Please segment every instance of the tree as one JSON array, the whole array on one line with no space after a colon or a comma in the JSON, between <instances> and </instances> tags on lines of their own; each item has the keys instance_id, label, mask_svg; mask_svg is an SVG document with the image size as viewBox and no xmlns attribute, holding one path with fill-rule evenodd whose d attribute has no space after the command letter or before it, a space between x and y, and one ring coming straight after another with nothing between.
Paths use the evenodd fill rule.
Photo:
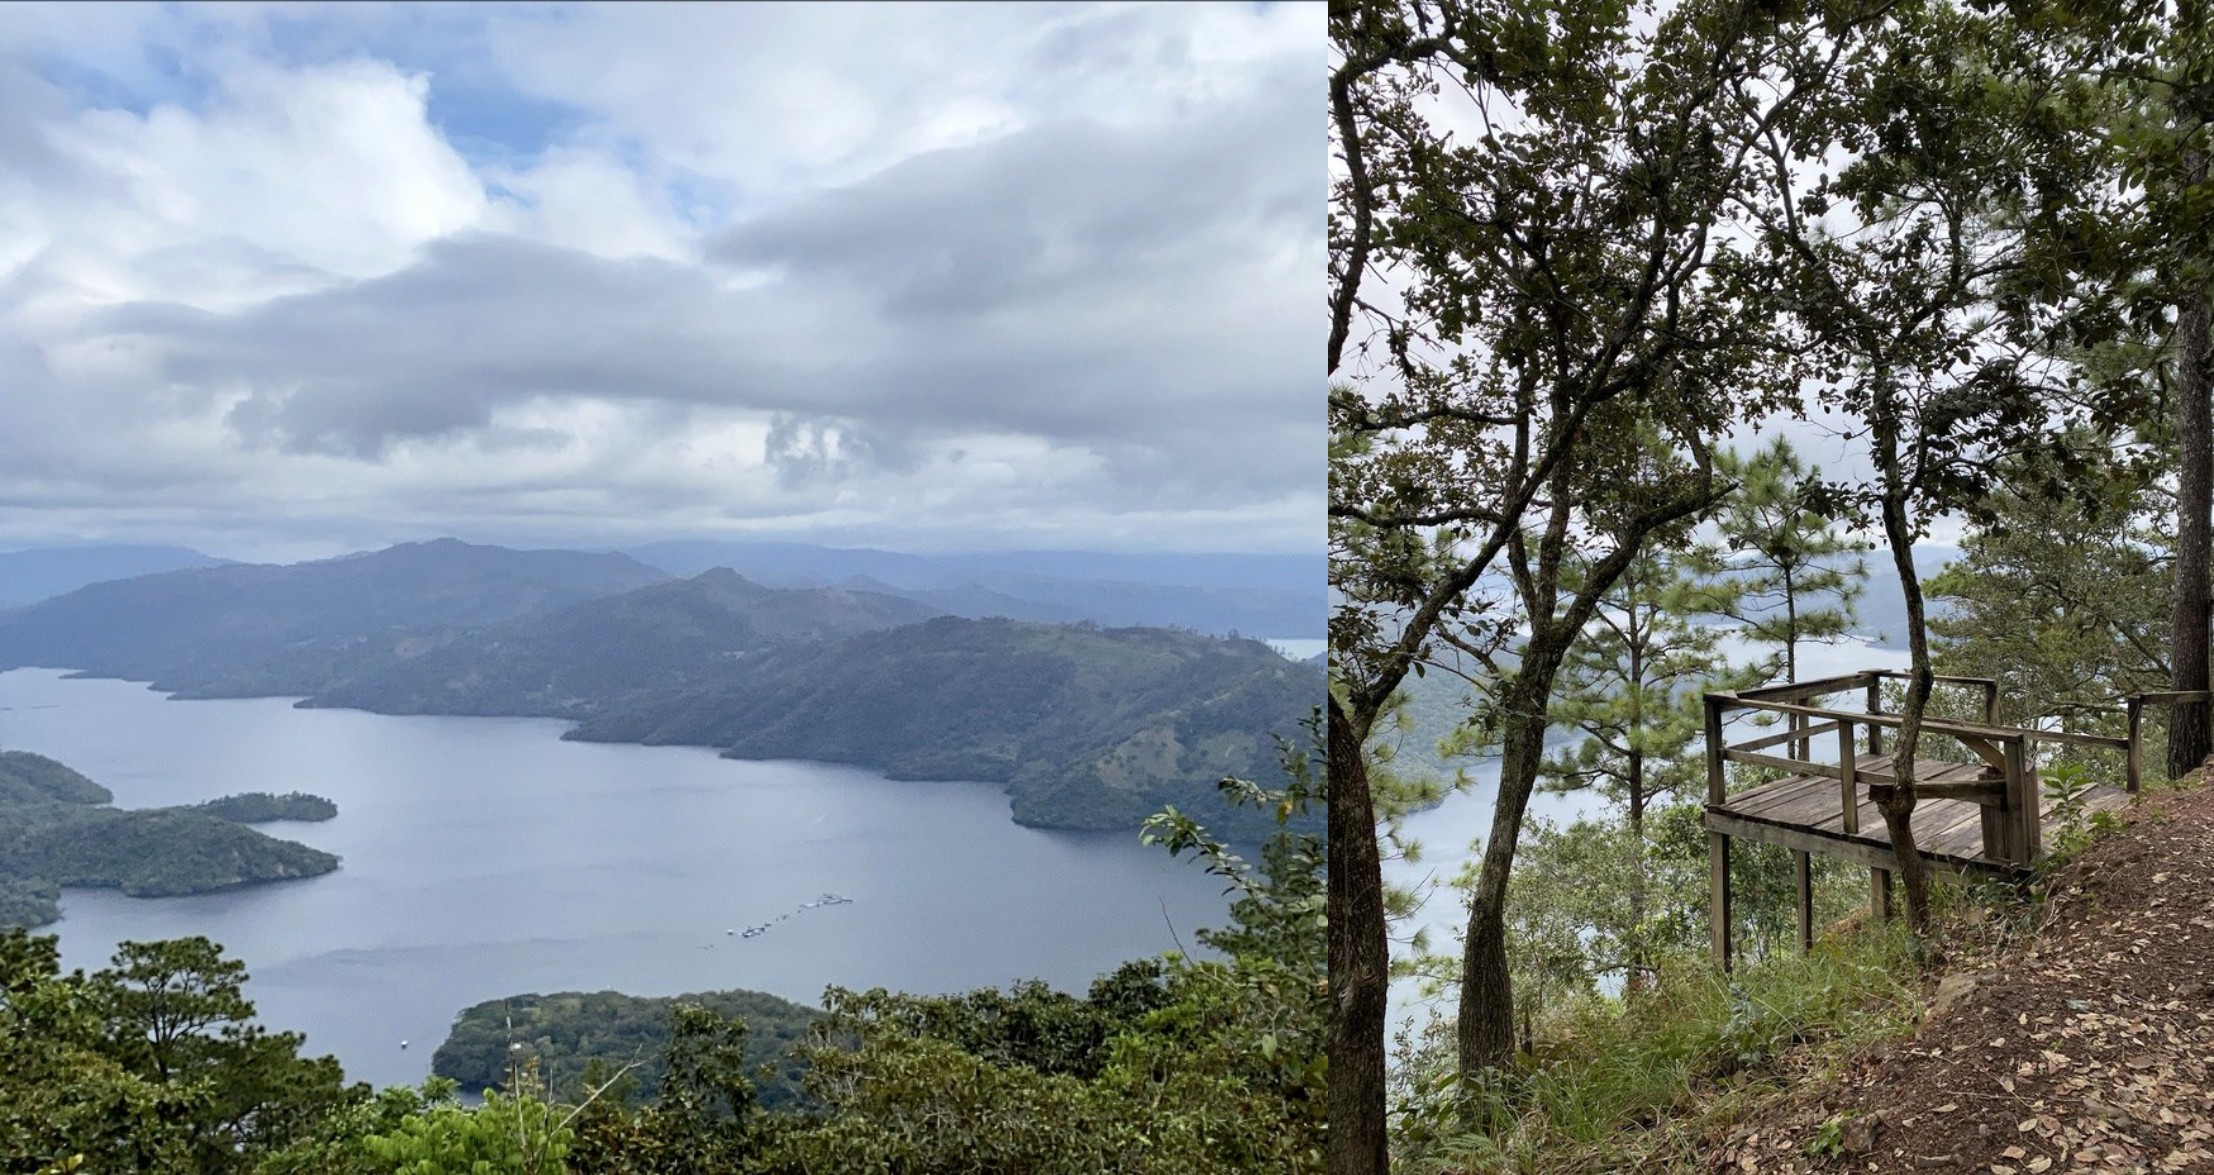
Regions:
<instances>
[{"instance_id":1,"label":"tree","mask_svg":"<svg viewBox=\"0 0 2214 1175\"><path fill-rule=\"evenodd\" d=\"M92 975L86 987L102 1024L101 1051L142 1080L191 1093L192 1111L180 1119L188 1147L200 1171L250 1170L254 1159L311 1130L317 1119L367 1094L366 1086L347 1087L335 1058L301 1058L298 1050L304 1039L299 1033L271 1033L254 1022L254 1006L244 997L245 967L204 937L120 943L109 967Z\"/></svg>"},{"instance_id":2,"label":"tree","mask_svg":"<svg viewBox=\"0 0 2214 1175\"><path fill-rule=\"evenodd\" d=\"M2019 30L2005 14L1973 15L1936 1L1892 7L1842 56L1831 100L1814 108L1814 116L1779 134L1766 156L1767 172L1786 197L1771 205L1785 213L1766 234L1789 274L1784 295L1829 367L1820 395L1859 424L1875 469L1868 480L1832 483L1816 505L1879 525L1904 593L1911 667L1895 748L1893 782L1876 792L1918 940L1927 940L1928 881L1910 823L1917 800L1915 762L1933 682L1924 601L1911 550L1935 514L1978 508L1995 458L2033 442L2053 421L2038 367L2053 324L2021 289L2038 277L2024 243L2074 225L2070 193L2094 179L2069 98L2026 67ZM1811 178L1806 173L1840 155L1845 165Z\"/></svg>"},{"instance_id":3,"label":"tree","mask_svg":"<svg viewBox=\"0 0 2214 1175\"><path fill-rule=\"evenodd\" d=\"M0 931L0 1155L33 1161L32 1169L164 1172L244 1172L367 1096L366 1086L344 1087L335 1060L300 1058L297 1034L268 1034L252 1023L253 1009L240 993L244 970L203 938L120 945L113 966L92 976L60 972L55 938Z\"/></svg>"},{"instance_id":4,"label":"tree","mask_svg":"<svg viewBox=\"0 0 2214 1175\"><path fill-rule=\"evenodd\" d=\"M1832 520L1808 509L1806 490L1821 481L1819 469L1807 469L1785 437L1778 436L1748 459L1729 452L1717 456L1719 470L1739 484L1719 520L1720 543L1734 555L1732 565L1743 574L1737 581L1740 607L1735 613L1747 638L1777 645L1782 650L1784 680L1798 680L1796 653L1801 641L1830 642L1848 633L1866 574L1865 562L1856 556L1868 546L1845 535Z\"/></svg>"},{"instance_id":5,"label":"tree","mask_svg":"<svg viewBox=\"0 0 2214 1175\"><path fill-rule=\"evenodd\" d=\"M191 1168L187 1138L173 1123L192 1108L189 1092L135 1075L104 1052L101 1026L81 971L65 975L60 970L57 938L12 929L0 931L0 1155L32 1169L69 1169L72 1162L87 1170L185 1171Z\"/></svg>"},{"instance_id":6,"label":"tree","mask_svg":"<svg viewBox=\"0 0 2214 1175\"><path fill-rule=\"evenodd\" d=\"M1539 769L1546 790L1596 789L1623 808L1625 825L1621 837L1606 837L1578 826L1548 834L1561 845L1598 845L1576 850L1589 861L1619 856L1626 917L1610 929L1615 957L1600 970L1622 970L1628 987L1637 988L1652 971L1652 952L1641 931L1651 907L1648 888L1646 813L1655 802L1703 780L1703 760L1691 750L1703 733L1702 693L1710 689L1734 689L1767 679L1767 666L1733 668L1720 651L1721 631L1696 619L1735 610L1738 586L1716 577L1717 564L1710 554L1688 547L1685 534L1661 535L1629 562L1562 663L1550 722L1582 732L1581 742L1546 758ZM1614 870L1593 876L1595 890L1601 877L1612 879Z\"/></svg>"},{"instance_id":7,"label":"tree","mask_svg":"<svg viewBox=\"0 0 2214 1175\"><path fill-rule=\"evenodd\" d=\"M1951 615L1930 619L1937 666L1949 673L1995 678L2007 703L2020 708L2003 716L2018 724L2057 714L2066 728L2119 735L2118 718L2107 709L2114 696L2165 688L2171 677L2166 640L2173 559L2172 507L2154 489L2151 469L2112 461L2096 435L2079 429L2061 438L2061 449L2083 454L2083 459L2063 464L2048 454L2027 454L2002 461L1982 519L1963 539L1963 556L1928 584L1929 595L1951 604Z\"/></svg>"},{"instance_id":8,"label":"tree","mask_svg":"<svg viewBox=\"0 0 2214 1175\"><path fill-rule=\"evenodd\" d=\"M2160 361L2172 365L2172 422L2179 446L2169 658L2173 690L2209 689L2210 541L2210 513L2214 513L2214 257L2214 142L2214 15L2198 0L2182 0L2172 6L2152 0L2062 0L2038 8L2049 67L2080 69L2100 78L2117 99L2096 109L2119 187L2136 196L2103 216L2091 250L2076 240L2074 276L2127 287L2127 309L2120 324L2137 333L2166 335ZM2168 769L2176 777L2198 767L2214 746L2214 708L2203 700L2175 706L2170 723ZM2118 325L2109 318L2099 324L2114 334Z\"/></svg>"},{"instance_id":9,"label":"tree","mask_svg":"<svg viewBox=\"0 0 2214 1175\"><path fill-rule=\"evenodd\" d=\"M1712 475L1710 443L1729 420L1785 404L1794 385L1786 354L1769 346L1763 279L1727 226L1762 194L1745 183L1744 158L1778 108L1803 100L1797 86L1770 84L1776 18L1768 5L1686 3L1649 30L1632 29L1618 6L1368 2L1333 11L1335 129L1347 176L1333 196L1333 373L1352 344L1335 322L1358 314L1375 325L1370 369L1332 389L1332 582L1343 602L1332 614L1331 802L1332 972L1339 1025L1333 1036L1333 1155L1360 1172L1381 1169L1382 1005L1387 961L1372 801L1359 751L1399 683L1443 649L1484 666L1505 767L1466 938L1459 1028L1463 1065L1472 1075L1510 1055L1513 1015L1504 937L1506 881L1539 762L1551 688L1562 656L1650 534L1707 510L1727 486ZM1426 101L1450 87L1484 131L1455 138L1425 120ZM1371 270L1390 273L1397 305L1359 284ZM1643 443L1656 430L1668 447L1658 458ZM1583 566L1578 588L1563 579L1572 560Z\"/></svg>"}]
</instances>

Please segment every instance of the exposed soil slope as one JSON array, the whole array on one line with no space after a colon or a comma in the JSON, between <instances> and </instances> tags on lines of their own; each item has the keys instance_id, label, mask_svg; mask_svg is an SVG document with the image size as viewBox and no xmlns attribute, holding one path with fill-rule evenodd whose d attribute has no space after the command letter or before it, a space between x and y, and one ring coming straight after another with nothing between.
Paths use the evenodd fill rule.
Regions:
<instances>
[{"instance_id":1,"label":"exposed soil slope","mask_svg":"<svg viewBox=\"0 0 2214 1175\"><path fill-rule=\"evenodd\" d=\"M2214 1172L2214 786L2150 795L2127 816L2128 828L2086 850L2057 877L2041 932L1994 954L1963 953L1942 980L1917 1038L1859 1060L1830 1081L1811 1084L1767 1106L1718 1141L1714 1171L1978 1172L1993 1175L2044 1175L2048 1172Z\"/></svg>"}]
</instances>

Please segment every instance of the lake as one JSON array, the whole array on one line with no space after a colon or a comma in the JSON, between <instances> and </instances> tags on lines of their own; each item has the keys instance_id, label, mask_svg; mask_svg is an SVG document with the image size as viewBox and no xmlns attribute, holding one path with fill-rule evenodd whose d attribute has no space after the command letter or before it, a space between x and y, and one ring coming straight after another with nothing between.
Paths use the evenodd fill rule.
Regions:
<instances>
[{"instance_id":1,"label":"lake","mask_svg":"<svg viewBox=\"0 0 2214 1175\"><path fill-rule=\"evenodd\" d=\"M726 761L708 749L560 742L561 720L381 716L348 710L295 710L288 699L173 701L136 684L23 669L0 675L0 746L51 755L110 788L123 808L181 804L244 791L308 791L335 800L341 813L332 822L262 824L262 830L341 855L341 869L323 877L183 898L133 899L111 890L66 890L57 932L66 966L99 968L119 941L205 934L246 963L262 1023L306 1033L310 1052L336 1054L350 1077L386 1085L420 1081L458 1011L485 999L526 992L612 989L645 996L744 987L814 1005L827 985L942 993L1036 977L1073 992L1123 961L1195 944L1193 930L1224 921L1220 882L1128 834L1046 832L1017 826L997 784L893 782L865 769L816 763ZM829 891L853 903L801 909ZM771 929L751 939L725 933L766 922Z\"/></svg>"}]
</instances>

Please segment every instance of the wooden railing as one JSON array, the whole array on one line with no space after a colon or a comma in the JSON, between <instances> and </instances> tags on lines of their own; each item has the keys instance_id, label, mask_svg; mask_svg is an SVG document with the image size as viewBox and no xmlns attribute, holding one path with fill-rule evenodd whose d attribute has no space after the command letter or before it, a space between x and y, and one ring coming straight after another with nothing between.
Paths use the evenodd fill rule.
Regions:
<instances>
[{"instance_id":1,"label":"wooden railing","mask_svg":"<svg viewBox=\"0 0 2214 1175\"><path fill-rule=\"evenodd\" d=\"M1858 765L1855 747L1863 730L1868 755L1882 755L1885 730L1903 726L1903 718L1882 711L1882 682L1910 676L1895 670L1865 670L1858 673L1705 695L1709 804L1721 805L1726 797L1726 763L1737 762L1806 776L1836 780L1844 832L1858 833L1861 789L1880 803L1896 782L1896 770L1871 770ZM2036 858L2041 842L2040 802L2030 747L2042 743L2107 747L2124 751L2127 789L2136 793L2141 783L2140 739L2144 706L2207 699L2208 691L2141 693L2122 700L2129 732L2125 738L2066 731L2048 731L2000 725L2000 693L1995 679L1940 675L1935 682L1980 689L1984 722L1925 717L1920 731L1959 743L1984 768L1971 779L1953 777L1916 785L1918 796L1964 800L1981 805L1984 854L1995 860L2026 864ZM1736 709L1784 715L1787 728L1730 744L1724 738L1727 715ZM1821 762L1813 758L1814 738L1836 733L1837 761ZM1842 709L1809 703L1845 692L1860 693L1863 709Z\"/></svg>"}]
</instances>

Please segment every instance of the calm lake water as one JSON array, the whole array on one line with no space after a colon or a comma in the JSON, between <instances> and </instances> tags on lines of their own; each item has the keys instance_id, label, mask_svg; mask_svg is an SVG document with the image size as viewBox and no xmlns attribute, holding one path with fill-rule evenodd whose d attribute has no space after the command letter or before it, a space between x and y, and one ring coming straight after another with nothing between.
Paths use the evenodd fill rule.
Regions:
<instances>
[{"instance_id":1,"label":"calm lake water","mask_svg":"<svg viewBox=\"0 0 2214 1175\"><path fill-rule=\"evenodd\" d=\"M263 830L341 855L341 869L323 877L185 898L141 900L102 890L67 890L58 932L66 966L99 968L119 941L206 934L249 965L248 993L266 1025L306 1032L309 1050L336 1054L350 1077L386 1084L419 1082L457 1012L475 1002L514 993L612 989L642 995L743 987L815 1004L828 984L939 993L1038 977L1075 992L1126 959L1194 943L1192 931L1224 920L1220 883L1129 834L1060 834L1016 826L998 785L892 782L863 769L804 762L738 762L703 749L559 742L560 720L382 716L342 710L294 710L287 699L172 701L135 684L24 670L0 674L0 746L53 756L109 787L125 808L185 803L243 791L307 791L334 799L341 812L332 822L268 824ZM828 891L853 898L852 904L799 909ZM772 929L750 940L725 933L765 922Z\"/></svg>"}]
</instances>

